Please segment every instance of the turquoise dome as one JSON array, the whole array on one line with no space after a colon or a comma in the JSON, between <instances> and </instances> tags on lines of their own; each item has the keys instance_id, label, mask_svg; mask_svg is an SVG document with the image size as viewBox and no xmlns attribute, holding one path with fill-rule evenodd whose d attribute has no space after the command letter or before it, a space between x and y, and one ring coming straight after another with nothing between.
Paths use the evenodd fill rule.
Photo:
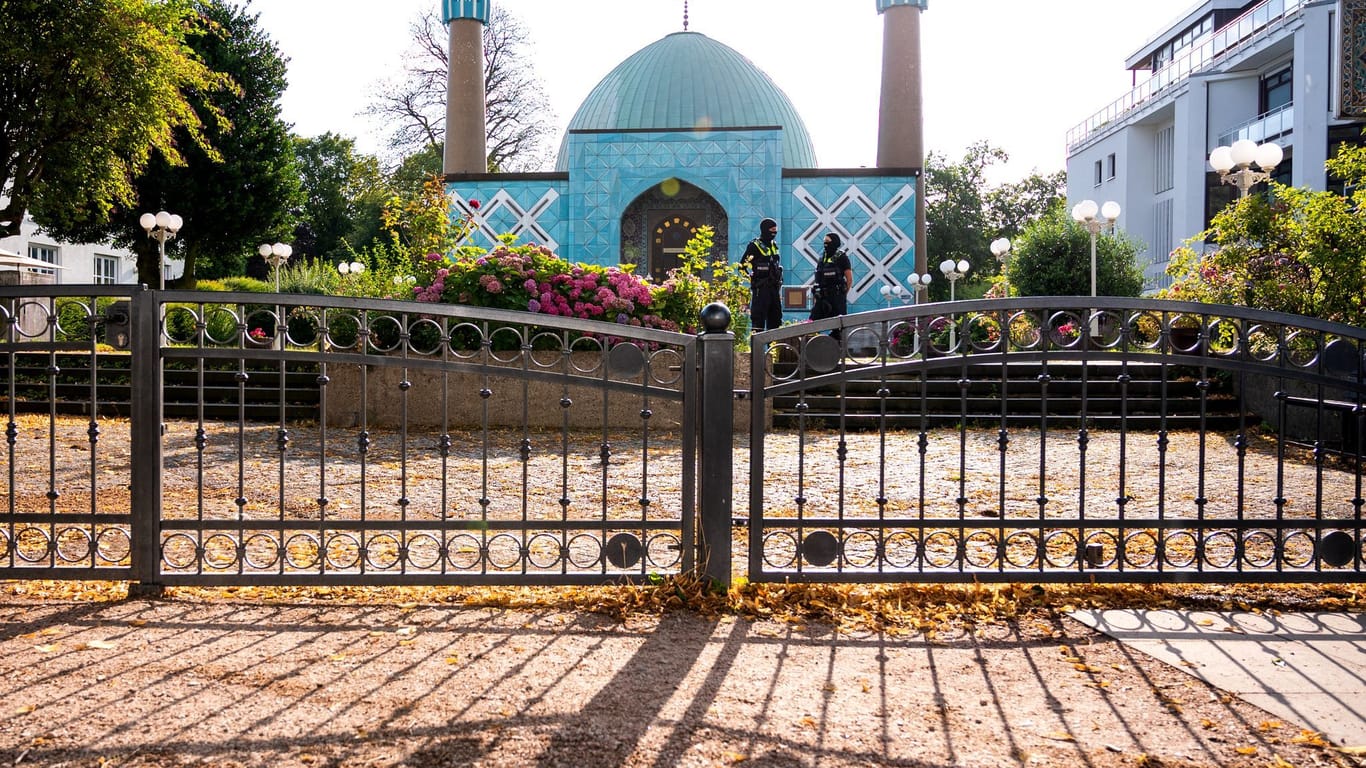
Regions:
<instances>
[{"instance_id":1,"label":"turquoise dome","mask_svg":"<svg viewBox=\"0 0 1366 768\"><path fill-rule=\"evenodd\" d=\"M814 151L807 129L787 96L764 72L735 50L694 31L670 34L632 55L610 72L588 95L568 125L567 131L590 130L594 131L667 130L705 128L748 128L782 126L784 168L817 168ZM568 133L559 154L559 170L566 170Z\"/></svg>"}]
</instances>

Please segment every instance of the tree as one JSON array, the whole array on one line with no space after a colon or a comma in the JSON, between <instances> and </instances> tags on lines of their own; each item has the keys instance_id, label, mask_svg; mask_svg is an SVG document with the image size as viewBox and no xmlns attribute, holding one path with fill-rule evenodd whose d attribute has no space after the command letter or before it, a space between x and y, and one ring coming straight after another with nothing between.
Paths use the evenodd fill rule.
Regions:
<instances>
[{"instance_id":1,"label":"tree","mask_svg":"<svg viewBox=\"0 0 1366 768\"><path fill-rule=\"evenodd\" d=\"M1071 219L1061 206L1056 206L1050 214L1027 225L1014 241L1007 272L1012 291L1025 296L1090 296L1090 233ZM1137 297L1142 292L1142 274L1136 263L1139 246L1124 233L1098 235L1096 241L1097 295Z\"/></svg>"},{"instance_id":2,"label":"tree","mask_svg":"<svg viewBox=\"0 0 1366 768\"><path fill-rule=\"evenodd\" d=\"M339 260L351 252L364 248L381 233L381 210L391 191L384 181L376 157L356 153L354 140L328 133L312 139L295 137L294 141L296 162L304 195L300 227L307 227L313 243L300 249L300 237L296 231L295 252L307 257L320 257L330 261Z\"/></svg>"},{"instance_id":3,"label":"tree","mask_svg":"<svg viewBox=\"0 0 1366 768\"><path fill-rule=\"evenodd\" d=\"M984 197L987 223L999 236L1014 238L1031 223L1047 216L1064 205L1066 198L1066 171L1060 170L1043 176L1036 171L1021 181L1002 185L987 192Z\"/></svg>"},{"instance_id":4,"label":"tree","mask_svg":"<svg viewBox=\"0 0 1366 768\"><path fill-rule=\"evenodd\" d=\"M207 157L216 156L204 129L218 127L223 117L216 109L195 110L190 95L231 93L231 81L203 64L185 44L186 31L193 28L194 10L189 0L113 0L55 3L45 0L4 0L0 7L0 134L0 191L9 201L0 211L0 235L17 235L28 211L46 227L77 219L106 218L114 205L131 206L134 196L132 182L156 153L169 164L182 163L182 151L196 150Z\"/></svg>"},{"instance_id":5,"label":"tree","mask_svg":"<svg viewBox=\"0 0 1366 768\"><path fill-rule=\"evenodd\" d=\"M258 17L226 0L197 0L198 19L186 41L205 64L235 83L235 89L193 93L190 100L199 116L221 114L227 119L205 126L205 136L218 151L211 154L196 146L186 148L180 165L163 156L154 158L134 183L136 204L115 207L110 217L85 217L51 229L57 236L86 242L108 239L137 249L140 280L155 285L160 267L156 250L137 224L138 210L170 209L184 218L183 235L176 241L185 260L184 285L192 286L197 276L210 278L244 274L246 260L261 242L289 237L294 228L293 211L303 203L288 128L280 117L279 100L286 87L286 61L258 24Z\"/></svg>"},{"instance_id":6,"label":"tree","mask_svg":"<svg viewBox=\"0 0 1366 768\"><path fill-rule=\"evenodd\" d=\"M551 156L547 146L551 114L547 99L524 52L528 40L526 31L518 19L496 5L483 32L484 52L485 107L488 166L491 171L535 170L544 166ZM384 83L366 113L393 127L388 145L404 157L425 148L440 148L444 139L449 58L446 29L434 10L427 10L410 28L414 45L405 58L404 77L397 83Z\"/></svg>"},{"instance_id":7,"label":"tree","mask_svg":"<svg viewBox=\"0 0 1366 768\"><path fill-rule=\"evenodd\" d=\"M983 196L986 187L985 170L991 166L1009 159L1004 151L991 147L985 140L969 145L961 162L950 164L944 156L934 152L928 153L925 166L927 245L930 263L928 268L937 275L928 292L933 300L946 300L949 296L949 286L938 273L937 265L944 260L966 260L972 265L968 280L981 276L983 267L992 273L996 270L989 251L988 225ZM969 297L970 293L958 290L955 295Z\"/></svg>"}]
</instances>

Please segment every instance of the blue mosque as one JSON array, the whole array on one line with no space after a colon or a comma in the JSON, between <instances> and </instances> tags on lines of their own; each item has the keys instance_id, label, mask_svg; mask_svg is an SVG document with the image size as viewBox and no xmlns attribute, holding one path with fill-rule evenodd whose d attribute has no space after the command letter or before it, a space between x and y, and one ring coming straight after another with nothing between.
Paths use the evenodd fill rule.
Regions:
<instances>
[{"instance_id":1,"label":"blue mosque","mask_svg":"<svg viewBox=\"0 0 1366 768\"><path fill-rule=\"evenodd\" d=\"M805 123L777 83L734 48L688 28L685 5L683 28L643 47L606 74L578 108L566 130L553 173L490 173L486 172L482 34L494 0L443 0L443 17L451 36L444 169L453 215L471 216L476 225L473 241L490 246L502 232L516 235L519 242L541 243L568 260L602 265L633 264L636 272L662 282L699 226L709 225L715 230L715 248L737 261L763 218L777 219L785 283L793 288L810 284L826 232L837 232L847 249L854 269L849 312L878 308L881 288L926 267L916 244L924 242L923 157L919 50L920 16L928 0L863 0L885 19L877 168L823 169L819 167ZM784 291L790 319L804 316L805 291Z\"/></svg>"}]
</instances>

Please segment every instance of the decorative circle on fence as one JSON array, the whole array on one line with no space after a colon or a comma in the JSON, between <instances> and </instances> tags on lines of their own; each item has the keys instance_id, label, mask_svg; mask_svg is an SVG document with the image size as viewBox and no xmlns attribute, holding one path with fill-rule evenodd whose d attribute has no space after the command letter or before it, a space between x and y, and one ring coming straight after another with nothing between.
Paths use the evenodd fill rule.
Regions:
<instances>
[{"instance_id":1,"label":"decorative circle on fence","mask_svg":"<svg viewBox=\"0 0 1366 768\"><path fill-rule=\"evenodd\" d=\"M1177 568L1186 568L1191 566L1195 563L1197 555L1197 540L1195 534L1188 530L1178 530L1165 535L1160 544L1160 554L1166 565Z\"/></svg>"},{"instance_id":2,"label":"decorative circle on fence","mask_svg":"<svg viewBox=\"0 0 1366 768\"><path fill-rule=\"evenodd\" d=\"M111 564L124 563L131 555L131 541L127 530L119 527L110 527L102 530L97 534L95 541L95 550L96 556L100 562Z\"/></svg>"},{"instance_id":3,"label":"decorative circle on fence","mask_svg":"<svg viewBox=\"0 0 1366 768\"><path fill-rule=\"evenodd\" d=\"M1328 566L1338 568L1345 567L1351 564L1357 547L1350 534L1339 530L1330 532L1323 536L1319 543L1319 559Z\"/></svg>"},{"instance_id":4,"label":"decorative circle on fence","mask_svg":"<svg viewBox=\"0 0 1366 768\"><path fill-rule=\"evenodd\" d=\"M50 557L52 550L52 544L47 532L35 527L26 527L16 531L14 539L15 545L15 554L19 559L29 563L36 563L45 561Z\"/></svg>"},{"instance_id":5,"label":"decorative circle on fence","mask_svg":"<svg viewBox=\"0 0 1366 768\"><path fill-rule=\"evenodd\" d=\"M969 534L964 541L963 546L965 563L977 568L987 568L998 564L1000 552L998 545L998 537L994 532L978 530Z\"/></svg>"},{"instance_id":6,"label":"decorative circle on fence","mask_svg":"<svg viewBox=\"0 0 1366 768\"><path fill-rule=\"evenodd\" d=\"M764 563L769 567L778 568L790 568L796 564L798 547L795 534L788 531L780 531L766 534L763 538L762 554Z\"/></svg>"},{"instance_id":7,"label":"decorative circle on fence","mask_svg":"<svg viewBox=\"0 0 1366 768\"><path fill-rule=\"evenodd\" d=\"M293 568L304 570L312 570L320 566L320 549L317 537L311 534L297 533L289 536L286 540L284 548L284 556L286 564Z\"/></svg>"},{"instance_id":8,"label":"decorative circle on fence","mask_svg":"<svg viewBox=\"0 0 1366 768\"><path fill-rule=\"evenodd\" d=\"M833 563L839 554L840 544L837 538L832 534L826 531L815 531L808 534L802 542L801 551L802 558L812 565L818 567L825 567Z\"/></svg>"},{"instance_id":9,"label":"decorative circle on fence","mask_svg":"<svg viewBox=\"0 0 1366 768\"><path fill-rule=\"evenodd\" d=\"M1010 566L1018 568L1033 568L1039 561L1040 553L1039 540L1034 533L1026 531L1017 531L1008 535L1005 542L1006 562ZM1025 559L1019 558L1026 555Z\"/></svg>"},{"instance_id":10,"label":"decorative circle on fence","mask_svg":"<svg viewBox=\"0 0 1366 768\"><path fill-rule=\"evenodd\" d=\"M876 564L879 558L880 547L876 535L869 531L853 531L845 535L842 549L844 563L850 567L859 568L871 567Z\"/></svg>"},{"instance_id":11,"label":"decorative circle on fence","mask_svg":"<svg viewBox=\"0 0 1366 768\"><path fill-rule=\"evenodd\" d=\"M1159 546L1157 537L1152 532L1146 531L1129 532L1124 538L1123 549L1124 562L1128 567L1144 569L1153 567L1157 563Z\"/></svg>"},{"instance_id":12,"label":"decorative circle on fence","mask_svg":"<svg viewBox=\"0 0 1366 768\"><path fill-rule=\"evenodd\" d=\"M643 552L643 547L639 539L633 534L623 532L613 535L607 542L603 550L603 555L607 562L619 569L633 568L640 562Z\"/></svg>"},{"instance_id":13,"label":"decorative circle on fence","mask_svg":"<svg viewBox=\"0 0 1366 768\"><path fill-rule=\"evenodd\" d=\"M831 336L823 334L819 334L806 339L803 355L803 361L808 371L819 374L833 371L838 367L841 356L841 349L840 342Z\"/></svg>"}]
</instances>

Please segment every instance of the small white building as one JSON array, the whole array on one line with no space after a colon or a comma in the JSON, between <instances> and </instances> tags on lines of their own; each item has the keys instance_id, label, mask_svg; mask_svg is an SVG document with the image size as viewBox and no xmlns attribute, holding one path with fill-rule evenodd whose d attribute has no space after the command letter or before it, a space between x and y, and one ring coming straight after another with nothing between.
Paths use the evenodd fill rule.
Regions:
<instances>
[{"instance_id":1,"label":"small white building","mask_svg":"<svg viewBox=\"0 0 1366 768\"><path fill-rule=\"evenodd\" d=\"M1134 75L1135 86L1067 133L1068 207L1086 199L1120 203L1119 228L1148 247L1140 256L1147 291L1164 287L1169 281L1165 274L1170 251L1206 229L1211 216L1237 197L1237 190L1222 183L1207 161L1213 148L1241 139L1279 143L1286 155L1272 174L1278 182L1320 190L1332 187L1323 165L1341 142L1359 143L1366 110L1366 64L1357 54L1366 43L1366 0L1205 0L1166 26L1125 60Z\"/></svg>"},{"instance_id":2,"label":"small white building","mask_svg":"<svg viewBox=\"0 0 1366 768\"><path fill-rule=\"evenodd\" d=\"M23 282L67 284L131 284L137 282L136 256L131 251L108 244L77 244L61 242L44 233L31 216L25 215L19 236L0 237L0 249L55 265L51 271L29 266L22 269L30 275ZM183 269L183 262L168 259L166 279L178 277ZM0 270L14 271L1 264Z\"/></svg>"}]
</instances>

